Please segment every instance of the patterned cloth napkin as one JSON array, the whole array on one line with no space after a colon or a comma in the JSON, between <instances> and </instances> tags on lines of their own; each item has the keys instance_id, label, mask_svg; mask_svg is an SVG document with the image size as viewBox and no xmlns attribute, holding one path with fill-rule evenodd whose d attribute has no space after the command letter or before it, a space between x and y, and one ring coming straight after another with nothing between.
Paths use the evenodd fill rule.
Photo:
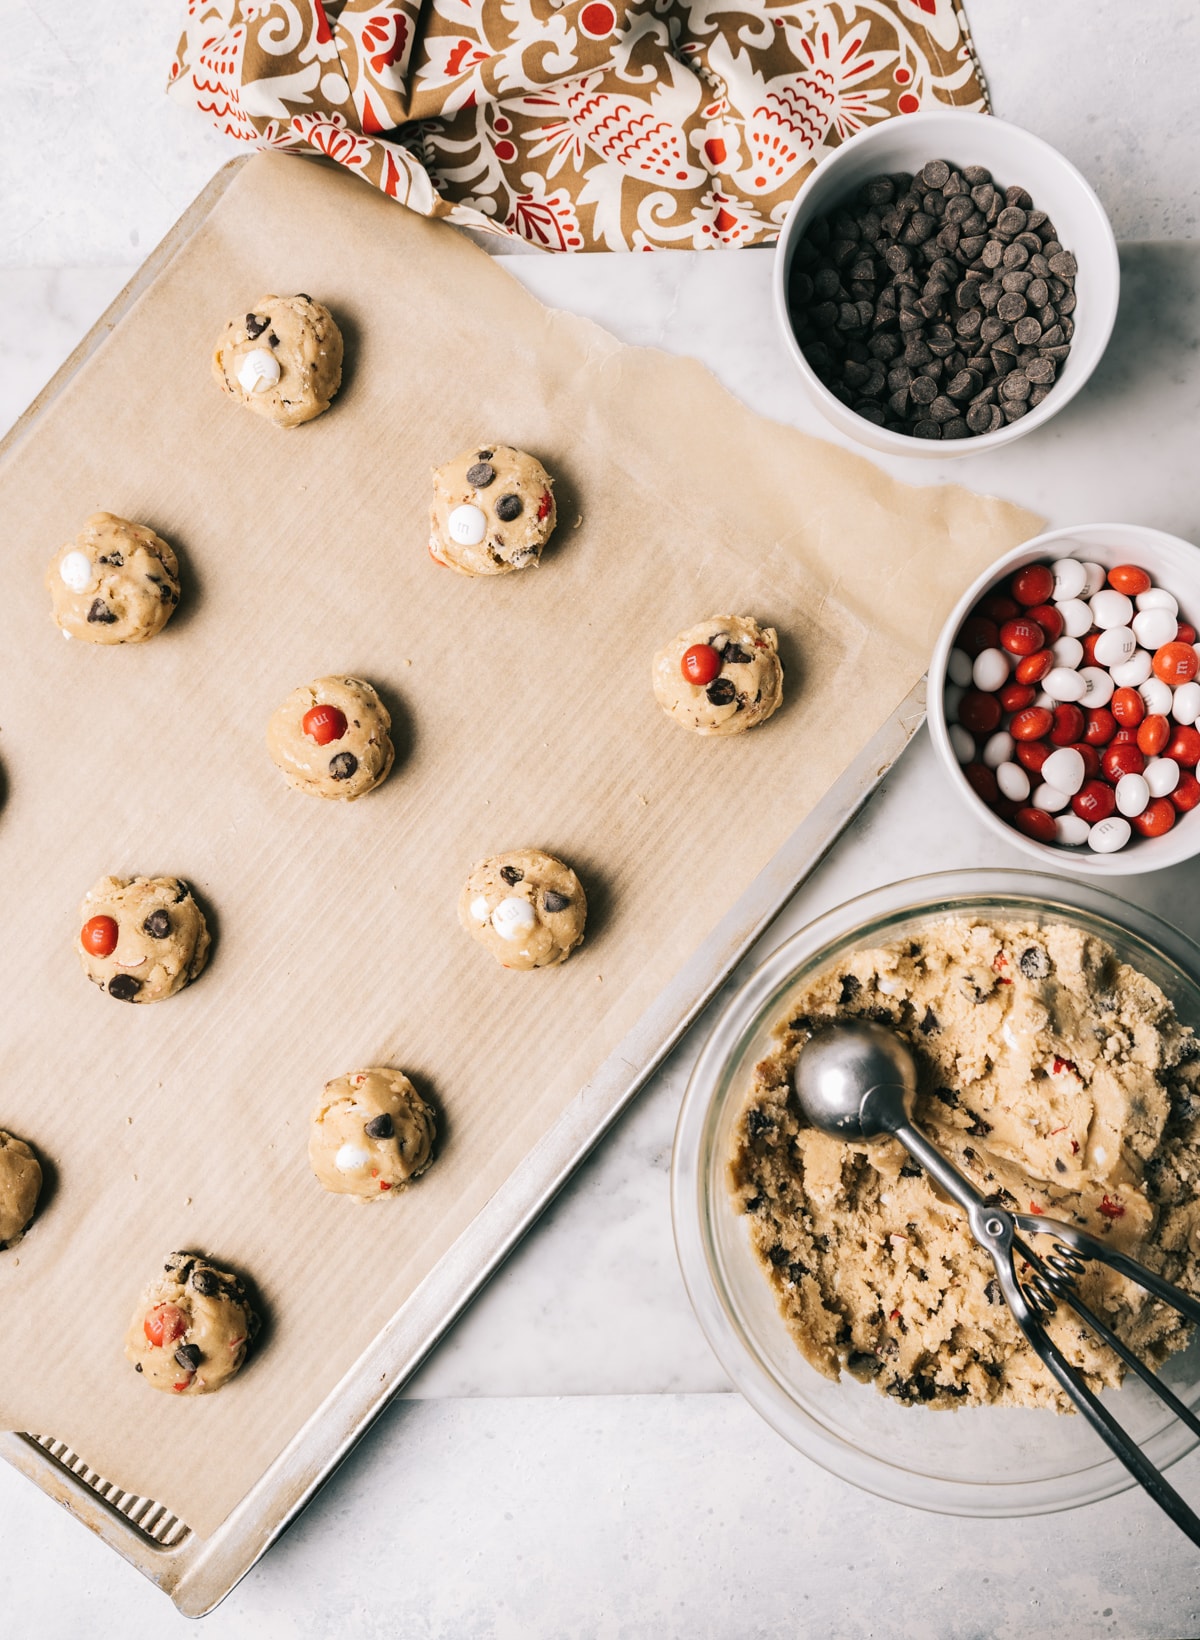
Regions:
<instances>
[{"instance_id":1,"label":"patterned cloth napkin","mask_svg":"<svg viewBox=\"0 0 1200 1640\"><path fill-rule=\"evenodd\" d=\"M986 110L986 93L959 0L839 0L774 5L768 0L296 0L187 0L187 19L171 71L170 90L212 117L221 130L258 147L321 152L416 211L559 250L694 248L771 243L802 180L828 149L876 120L941 104Z\"/></svg>"}]
</instances>

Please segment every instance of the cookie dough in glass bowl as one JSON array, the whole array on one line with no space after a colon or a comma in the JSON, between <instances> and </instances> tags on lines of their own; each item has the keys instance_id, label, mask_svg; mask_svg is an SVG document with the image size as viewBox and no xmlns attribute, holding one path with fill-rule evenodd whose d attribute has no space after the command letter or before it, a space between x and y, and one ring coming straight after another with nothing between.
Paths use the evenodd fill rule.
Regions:
<instances>
[{"instance_id":1,"label":"cookie dough in glass bowl","mask_svg":"<svg viewBox=\"0 0 1200 1640\"><path fill-rule=\"evenodd\" d=\"M1097 887L1035 872L976 870L911 879L873 892L824 915L778 948L734 994L700 1054L680 1112L672 1168L672 1205L676 1242L686 1286L706 1336L740 1392L783 1436L830 1471L880 1496L944 1513L985 1516L1043 1513L1096 1501L1135 1483L1080 1417L1022 1405L963 1405L954 1410L902 1402L845 1372L829 1379L809 1364L778 1310L776 1290L752 1246L749 1221L731 1190L729 1166L757 1066L779 1047L772 1034L822 973L845 970L854 953L921 938L932 926L952 917L1043 927L1057 923L1097 937L1165 994L1183 1025L1200 1026L1200 952L1183 934ZM1143 1385L1127 1380L1123 1387L1103 1391L1103 1401L1159 1468L1167 1468L1197 1443ZM1159 1375L1190 1407L1200 1407L1200 1346L1195 1340L1169 1359Z\"/></svg>"}]
</instances>

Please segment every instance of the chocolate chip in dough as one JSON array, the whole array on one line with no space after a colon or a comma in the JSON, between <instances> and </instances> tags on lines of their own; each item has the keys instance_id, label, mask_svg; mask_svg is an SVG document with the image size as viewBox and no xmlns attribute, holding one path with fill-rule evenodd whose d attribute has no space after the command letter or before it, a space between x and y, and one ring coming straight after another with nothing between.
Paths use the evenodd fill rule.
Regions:
<instances>
[{"instance_id":1,"label":"chocolate chip in dough","mask_svg":"<svg viewBox=\"0 0 1200 1640\"><path fill-rule=\"evenodd\" d=\"M514 886L523 880L524 874L521 869L511 865L506 865L500 869L500 876L509 884Z\"/></svg>"},{"instance_id":2,"label":"chocolate chip in dough","mask_svg":"<svg viewBox=\"0 0 1200 1640\"><path fill-rule=\"evenodd\" d=\"M1048 977L1050 970L1050 963L1048 955L1042 947L1030 946L1020 953L1018 960L1018 965L1022 974L1029 979L1042 979Z\"/></svg>"},{"instance_id":3,"label":"chocolate chip in dough","mask_svg":"<svg viewBox=\"0 0 1200 1640\"><path fill-rule=\"evenodd\" d=\"M510 522L519 517L523 509L520 497L514 494L508 494L501 497L496 504L496 515L502 522Z\"/></svg>"},{"instance_id":4,"label":"chocolate chip in dough","mask_svg":"<svg viewBox=\"0 0 1200 1640\"><path fill-rule=\"evenodd\" d=\"M751 653L739 644L731 643L724 650L722 658L724 664L749 664L753 658Z\"/></svg>"},{"instance_id":5,"label":"chocolate chip in dough","mask_svg":"<svg viewBox=\"0 0 1200 1640\"><path fill-rule=\"evenodd\" d=\"M220 1291L221 1284L218 1277L214 1271L199 1266L192 1272L190 1283L194 1290L202 1296L216 1296Z\"/></svg>"},{"instance_id":6,"label":"chocolate chip in dough","mask_svg":"<svg viewBox=\"0 0 1200 1640\"><path fill-rule=\"evenodd\" d=\"M115 999L132 1002L143 987L143 981L129 974L123 973L114 976L108 983L108 993Z\"/></svg>"},{"instance_id":7,"label":"chocolate chip in dough","mask_svg":"<svg viewBox=\"0 0 1200 1640\"><path fill-rule=\"evenodd\" d=\"M269 317L261 319L252 313L247 313L245 322L248 338L252 340L257 339L266 328L270 325L271 321Z\"/></svg>"},{"instance_id":8,"label":"chocolate chip in dough","mask_svg":"<svg viewBox=\"0 0 1200 1640\"><path fill-rule=\"evenodd\" d=\"M386 1139L394 1136L394 1124L392 1116L384 1111L364 1124L364 1133L369 1137L375 1139Z\"/></svg>"},{"instance_id":9,"label":"chocolate chip in dough","mask_svg":"<svg viewBox=\"0 0 1200 1640\"><path fill-rule=\"evenodd\" d=\"M358 760L354 755L348 752L341 752L332 757L329 764L329 772L334 780L348 780L357 772Z\"/></svg>"},{"instance_id":10,"label":"chocolate chip in dough","mask_svg":"<svg viewBox=\"0 0 1200 1640\"><path fill-rule=\"evenodd\" d=\"M495 468L488 462L480 461L469 467L466 474L467 482L477 489L486 488L494 482L496 475Z\"/></svg>"},{"instance_id":11,"label":"chocolate chip in dough","mask_svg":"<svg viewBox=\"0 0 1200 1640\"><path fill-rule=\"evenodd\" d=\"M88 623L113 624L118 620L117 614L100 598L96 598L90 606L87 617Z\"/></svg>"},{"instance_id":12,"label":"chocolate chip in dough","mask_svg":"<svg viewBox=\"0 0 1200 1640\"><path fill-rule=\"evenodd\" d=\"M861 981L853 974L840 975L840 985L839 1006L845 1006L853 1002L861 990Z\"/></svg>"},{"instance_id":13,"label":"chocolate chip in dough","mask_svg":"<svg viewBox=\"0 0 1200 1640\"><path fill-rule=\"evenodd\" d=\"M135 1370L138 1374L143 1372L143 1365L139 1362L135 1364Z\"/></svg>"},{"instance_id":14,"label":"chocolate chip in dough","mask_svg":"<svg viewBox=\"0 0 1200 1640\"><path fill-rule=\"evenodd\" d=\"M185 1344L176 1349L174 1358L181 1367L190 1372L195 1372L202 1360L202 1352L198 1345L194 1344Z\"/></svg>"},{"instance_id":15,"label":"chocolate chip in dough","mask_svg":"<svg viewBox=\"0 0 1200 1640\"><path fill-rule=\"evenodd\" d=\"M161 908L146 916L142 926L144 931L155 939L164 939L170 934L171 930L170 916L166 910Z\"/></svg>"},{"instance_id":16,"label":"chocolate chip in dough","mask_svg":"<svg viewBox=\"0 0 1200 1640\"><path fill-rule=\"evenodd\" d=\"M567 908L570 903L569 897L553 890L546 890L543 896L543 903L545 911L551 914L559 912Z\"/></svg>"},{"instance_id":17,"label":"chocolate chip in dough","mask_svg":"<svg viewBox=\"0 0 1200 1640\"><path fill-rule=\"evenodd\" d=\"M715 706L722 706L730 704L734 701L736 694L735 686L732 681L726 678L718 677L707 686L706 693L708 700Z\"/></svg>"}]
</instances>

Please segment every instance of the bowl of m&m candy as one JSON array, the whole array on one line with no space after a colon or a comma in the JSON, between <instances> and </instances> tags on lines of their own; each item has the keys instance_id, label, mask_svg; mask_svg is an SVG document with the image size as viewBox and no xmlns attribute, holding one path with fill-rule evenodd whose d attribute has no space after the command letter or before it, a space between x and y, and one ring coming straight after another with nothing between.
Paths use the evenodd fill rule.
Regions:
<instances>
[{"instance_id":1,"label":"bowl of m&m candy","mask_svg":"<svg viewBox=\"0 0 1200 1640\"><path fill-rule=\"evenodd\" d=\"M1181 539L1138 525L1081 525L1041 535L1000 559L964 595L940 635L930 669L929 722L932 739L955 785L991 828L1025 852L1099 876L1157 870L1200 852L1200 679L1200 550Z\"/></svg>"}]
</instances>

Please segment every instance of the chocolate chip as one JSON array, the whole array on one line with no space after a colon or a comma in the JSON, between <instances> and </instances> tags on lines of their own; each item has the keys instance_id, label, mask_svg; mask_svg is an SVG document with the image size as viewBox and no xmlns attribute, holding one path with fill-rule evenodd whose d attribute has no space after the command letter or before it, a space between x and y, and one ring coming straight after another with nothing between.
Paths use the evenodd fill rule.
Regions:
<instances>
[{"instance_id":1,"label":"chocolate chip","mask_svg":"<svg viewBox=\"0 0 1200 1640\"><path fill-rule=\"evenodd\" d=\"M854 1001L861 991L861 983L857 976L850 974L840 976L840 985L839 1006L845 1006Z\"/></svg>"},{"instance_id":2,"label":"chocolate chip","mask_svg":"<svg viewBox=\"0 0 1200 1640\"><path fill-rule=\"evenodd\" d=\"M938 1020L932 1009L927 1007L925 1014L918 1027L922 1033L927 1035L940 1028Z\"/></svg>"},{"instance_id":3,"label":"chocolate chip","mask_svg":"<svg viewBox=\"0 0 1200 1640\"><path fill-rule=\"evenodd\" d=\"M146 916L142 926L144 931L155 939L164 939L171 933L171 921L168 912L164 909L159 909Z\"/></svg>"},{"instance_id":4,"label":"chocolate chip","mask_svg":"<svg viewBox=\"0 0 1200 1640\"><path fill-rule=\"evenodd\" d=\"M123 555L119 552L114 552L108 555L103 555L99 556L97 561L102 564L109 564L115 567L123 567L124 561Z\"/></svg>"},{"instance_id":5,"label":"chocolate chip","mask_svg":"<svg viewBox=\"0 0 1200 1640\"><path fill-rule=\"evenodd\" d=\"M268 343L271 347L277 347L279 344L279 339L276 333L272 330L267 337ZM284 400L285 403L290 401Z\"/></svg>"},{"instance_id":6,"label":"chocolate chip","mask_svg":"<svg viewBox=\"0 0 1200 1640\"><path fill-rule=\"evenodd\" d=\"M490 449L485 449L477 452L477 459L480 461L490 461L495 453Z\"/></svg>"},{"instance_id":7,"label":"chocolate chip","mask_svg":"<svg viewBox=\"0 0 1200 1640\"><path fill-rule=\"evenodd\" d=\"M552 914L563 911L570 903L569 897L556 891L546 890L543 896L543 903L545 911Z\"/></svg>"},{"instance_id":8,"label":"chocolate chip","mask_svg":"<svg viewBox=\"0 0 1200 1640\"><path fill-rule=\"evenodd\" d=\"M986 1137L992 1130L992 1126L979 1115L968 1111L972 1119L967 1129L968 1134L978 1138Z\"/></svg>"},{"instance_id":9,"label":"chocolate chip","mask_svg":"<svg viewBox=\"0 0 1200 1640\"><path fill-rule=\"evenodd\" d=\"M485 488L494 482L496 475L495 468L487 462L480 461L469 467L466 474L467 482L477 489Z\"/></svg>"},{"instance_id":10,"label":"chocolate chip","mask_svg":"<svg viewBox=\"0 0 1200 1640\"><path fill-rule=\"evenodd\" d=\"M933 1090L933 1096L950 1108L956 1108L960 1101L956 1091L947 1087L938 1087Z\"/></svg>"},{"instance_id":11,"label":"chocolate chip","mask_svg":"<svg viewBox=\"0 0 1200 1640\"><path fill-rule=\"evenodd\" d=\"M768 1250L767 1255L770 1262L775 1268L779 1268L789 1261L789 1256L787 1251L781 1243L777 1243Z\"/></svg>"},{"instance_id":12,"label":"chocolate chip","mask_svg":"<svg viewBox=\"0 0 1200 1640\"><path fill-rule=\"evenodd\" d=\"M1055 1167L1058 1172L1063 1173L1067 1171L1066 1165L1061 1158L1055 1158Z\"/></svg>"},{"instance_id":13,"label":"chocolate chip","mask_svg":"<svg viewBox=\"0 0 1200 1640\"><path fill-rule=\"evenodd\" d=\"M296 292L297 299L312 303L312 297L306 293L302 292Z\"/></svg>"},{"instance_id":14,"label":"chocolate chip","mask_svg":"<svg viewBox=\"0 0 1200 1640\"><path fill-rule=\"evenodd\" d=\"M1003 1296L999 1281L994 1277L985 1284L984 1292L988 1303L992 1305L1001 1304Z\"/></svg>"},{"instance_id":15,"label":"chocolate chip","mask_svg":"<svg viewBox=\"0 0 1200 1640\"><path fill-rule=\"evenodd\" d=\"M221 1287L221 1281L216 1272L203 1266L197 1266L191 1274L190 1284L194 1290L202 1296L214 1296L220 1293Z\"/></svg>"},{"instance_id":16,"label":"chocolate chip","mask_svg":"<svg viewBox=\"0 0 1200 1640\"><path fill-rule=\"evenodd\" d=\"M176 1349L174 1357L177 1363L188 1372L195 1372L202 1360L202 1352L197 1344L185 1344Z\"/></svg>"},{"instance_id":17,"label":"chocolate chip","mask_svg":"<svg viewBox=\"0 0 1200 1640\"><path fill-rule=\"evenodd\" d=\"M737 693L734 683L730 679L718 677L707 686L706 693L708 700L715 706L723 706L732 703Z\"/></svg>"},{"instance_id":18,"label":"chocolate chip","mask_svg":"<svg viewBox=\"0 0 1200 1640\"><path fill-rule=\"evenodd\" d=\"M108 993L115 999L132 1002L143 987L143 981L129 974L123 973L112 977L108 984Z\"/></svg>"},{"instance_id":19,"label":"chocolate chip","mask_svg":"<svg viewBox=\"0 0 1200 1640\"><path fill-rule=\"evenodd\" d=\"M1050 974L1050 960L1045 950L1037 946L1030 946L1020 953L1018 960L1019 969L1027 979L1044 979Z\"/></svg>"},{"instance_id":20,"label":"chocolate chip","mask_svg":"<svg viewBox=\"0 0 1200 1640\"><path fill-rule=\"evenodd\" d=\"M751 653L739 644L731 643L725 649L723 653L723 663L730 664L749 664L753 658Z\"/></svg>"},{"instance_id":21,"label":"chocolate chip","mask_svg":"<svg viewBox=\"0 0 1200 1640\"><path fill-rule=\"evenodd\" d=\"M384 1111L364 1124L364 1133L369 1137L375 1139L387 1139L394 1135L394 1124L392 1116Z\"/></svg>"},{"instance_id":22,"label":"chocolate chip","mask_svg":"<svg viewBox=\"0 0 1200 1640\"><path fill-rule=\"evenodd\" d=\"M511 865L505 865L500 870L500 874L503 879L511 885L515 885L523 880L524 874L521 869Z\"/></svg>"},{"instance_id":23,"label":"chocolate chip","mask_svg":"<svg viewBox=\"0 0 1200 1640\"><path fill-rule=\"evenodd\" d=\"M935 159L926 163L920 174L921 179L929 189L941 190L949 179L951 172L949 164L944 159Z\"/></svg>"},{"instance_id":24,"label":"chocolate chip","mask_svg":"<svg viewBox=\"0 0 1200 1640\"><path fill-rule=\"evenodd\" d=\"M270 325L271 321L269 317L261 319L252 313L247 313L245 319L246 328L249 339L256 339Z\"/></svg>"},{"instance_id":25,"label":"chocolate chip","mask_svg":"<svg viewBox=\"0 0 1200 1640\"><path fill-rule=\"evenodd\" d=\"M181 880L177 880L177 891L174 902L176 904L181 903L189 898L191 893L190 889L187 883Z\"/></svg>"},{"instance_id":26,"label":"chocolate chip","mask_svg":"<svg viewBox=\"0 0 1200 1640\"><path fill-rule=\"evenodd\" d=\"M346 780L351 778L355 773L358 767L358 760L354 755L348 752L340 752L331 758L329 765L329 772L335 780Z\"/></svg>"},{"instance_id":27,"label":"chocolate chip","mask_svg":"<svg viewBox=\"0 0 1200 1640\"><path fill-rule=\"evenodd\" d=\"M90 606L87 617L88 623L113 624L118 620L118 615L100 598L96 598Z\"/></svg>"},{"instance_id":28,"label":"chocolate chip","mask_svg":"<svg viewBox=\"0 0 1200 1640\"><path fill-rule=\"evenodd\" d=\"M522 513L523 507L520 497L515 494L506 494L499 499L495 508L497 517L504 522L510 522L516 519Z\"/></svg>"},{"instance_id":29,"label":"chocolate chip","mask_svg":"<svg viewBox=\"0 0 1200 1640\"><path fill-rule=\"evenodd\" d=\"M768 1131L773 1129L775 1125L774 1120L759 1108L751 1108L746 1114L746 1124L748 1135L752 1140L760 1138Z\"/></svg>"}]
</instances>

